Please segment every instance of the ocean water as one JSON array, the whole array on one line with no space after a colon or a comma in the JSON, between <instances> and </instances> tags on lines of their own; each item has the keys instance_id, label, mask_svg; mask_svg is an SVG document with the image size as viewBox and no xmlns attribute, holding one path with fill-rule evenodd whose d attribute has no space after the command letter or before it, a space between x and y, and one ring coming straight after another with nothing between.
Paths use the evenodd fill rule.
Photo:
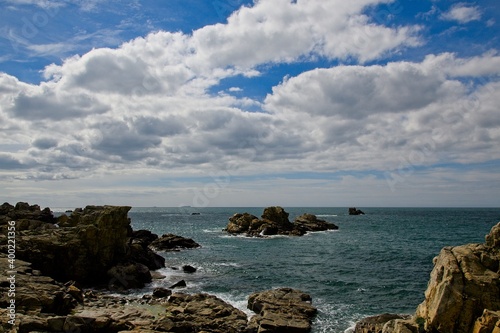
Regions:
<instances>
[{"instance_id":1,"label":"ocean water","mask_svg":"<svg viewBox=\"0 0 500 333\"><path fill-rule=\"evenodd\" d=\"M500 209L476 208L467 209L445 208L362 208L366 215L349 217L347 208L284 208L290 215L290 220L303 213L310 213L340 226L338 231L312 233L302 237L289 237L279 236L267 239L250 238L231 236L222 231L232 214L247 212L258 216L262 214L263 208L133 208L129 214L134 230L146 229L158 234L172 233L193 239L202 245L202 248L165 254L167 268L160 270L167 278L153 283L139 293L145 293L158 286L167 287L184 278L188 285L183 292L206 292L217 296L246 312L247 297L253 292L279 287L294 287L310 294L319 313L314 322L313 333L349 332L356 321L364 317L386 312L397 313L413 313L418 304L422 302L432 266L432 259L439 254L441 247L484 242L484 237L495 224L500 221ZM195 274L187 274L175 269L187 264L199 268Z\"/></svg>"}]
</instances>

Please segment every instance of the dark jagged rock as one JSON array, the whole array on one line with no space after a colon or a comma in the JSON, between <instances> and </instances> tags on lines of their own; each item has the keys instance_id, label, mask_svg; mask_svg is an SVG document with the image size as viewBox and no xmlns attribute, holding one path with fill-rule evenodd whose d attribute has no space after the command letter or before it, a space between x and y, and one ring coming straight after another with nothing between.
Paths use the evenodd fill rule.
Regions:
<instances>
[{"instance_id":1,"label":"dark jagged rock","mask_svg":"<svg viewBox=\"0 0 500 333\"><path fill-rule=\"evenodd\" d=\"M181 288L185 288L187 285L185 281L186 280L182 280L174 284L169 287L170 289Z\"/></svg>"},{"instance_id":2,"label":"dark jagged rock","mask_svg":"<svg viewBox=\"0 0 500 333\"><path fill-rule=\"evenodd\" d=\"M352 208L349 208L349 215L364 215L366 214L362 211L354 207L350 207Z\"/></svg>"},{"instance_id":3,"label":"dark jagged rock","mask_svg":"<svg viewBox=\"0 0 500 333\"><path fill-rule=\"evenodd\" d=\"M170 289L162 288L155 288L153 291L153 297L160 298L164 298L169 296L173 293L172 292Z\"/></svg>"},{"instance_id":4,"label":"dark jagged rock","mask_svg":"<svg viewBox=\"0 0 500 333\"><path fill-rule=\"evenodd\" d=\"M152 242L149 246L158 251L177 251L181 249L189 249L202 247L197 243L191 239L171 234L165 234L160 237Z\"/></svg>"},{"instance_id":5,"label":"dark jagged rock","mask_svg":"<svg viewBox=\"0 0 500 333\"><path fill-rule=\"evenodd\" d=\"M308 232L322 231L329 230L338 229L337 225L318 219L314 214L305 214L295 219L294 223L291 223L288 218L289 214L281 207L267 207L262 215L262 219L259 219L255 216L247 213L241 214L236 214L231 217L225 231L231 234L244 234L251 237L259 237L277 235L301 236Z\"/></svg>"},{"instance_id":6,"label":"dark jagged rock","mask_svg":"<svg viewBox=\"0 0 500 333\"><path fill-rule=\"evenodd\" d=\"M306 333L311 331L312 320L316 315L317 309L311 305L312 300L310 296L298 290L289 288L278 288L280 289L270 290L252 294L248 300L248 308L257 314L250 320L249 327L251 330L259 332L277 332Z\"/></svg>"},{"instance_id":7,"label":"dark jagged rock","mask_svg":"<svg viewBox=\"0 0 500 333\"><path fill-rule=\"evenodd\" d=\"M186 265L182 266L182 268L183 272L188 273L195 273L197 270L198 269L194 267L189 265Z\"/></svg>"}]
</instances>

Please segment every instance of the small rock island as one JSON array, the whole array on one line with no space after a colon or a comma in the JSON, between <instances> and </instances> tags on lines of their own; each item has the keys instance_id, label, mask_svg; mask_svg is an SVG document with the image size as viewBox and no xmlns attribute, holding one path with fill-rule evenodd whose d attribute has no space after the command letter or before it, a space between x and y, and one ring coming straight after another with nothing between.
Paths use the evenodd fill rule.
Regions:
<instances>
[{"instance_id":1,"label":"small rock island","mask_svg":"<svg viewBox=\"0 0 500 333\"><path fill-rule=\"evenodd\" d=\"M251 237L261 237L277 235L297 236L301 236L309 232L313 232L331 230L336 230L339 228L335 224L318 219L314 214L304 214L296 218L292 224L289 220L289 214L282 207L276 206L272 206L264 209L261 219L249 213L238 213L229 218L229 222L225 230L231 234L242 234Z\"/></svg>"}]
</instances>

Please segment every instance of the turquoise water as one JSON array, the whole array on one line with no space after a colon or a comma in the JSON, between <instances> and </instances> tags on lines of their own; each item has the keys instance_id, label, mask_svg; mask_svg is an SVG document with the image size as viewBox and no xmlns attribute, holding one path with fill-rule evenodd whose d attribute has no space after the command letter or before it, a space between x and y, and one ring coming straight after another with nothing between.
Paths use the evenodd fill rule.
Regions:
<instances>
[{"instance_id":1,"label":"turquoise water","mask_svg":"<svg viewBox=\"0 0 500 333\"><path fill-rule=\"evenodd\" d=\"M363 216L349 216L346 208L285 208L290 214L290 219L307 212L338 225L340 230L308 234L303 237L276 237L268 239L260 239L230 236L223 232L229 217L236 213L248 212L257 216L262 214L262 208L133 208L129 214L134 230L147 229L157 234L172 233L193 239L203 246L199 249L163 254L167 260L167 268L160 271L168 278L153 283L149 288L160 286L166 287L184 278L188 282L187 292L204 292L215 294L244 311L248 294L256 291L285 286L298 288L310 294L319 312L314 324L314 333L327 332L345 332L360 318L385 312L412 313L422 300L432 266L432 260L444 246L459 245L467 243L481 243L493 225L500 221L500 209L475 208L471 209L441 208L360 208L367 214ZM196 274L186 274L174 269L187 263L198 268ZM194 211L201 215L191 215Z\"/></svg>"}]
</instances>

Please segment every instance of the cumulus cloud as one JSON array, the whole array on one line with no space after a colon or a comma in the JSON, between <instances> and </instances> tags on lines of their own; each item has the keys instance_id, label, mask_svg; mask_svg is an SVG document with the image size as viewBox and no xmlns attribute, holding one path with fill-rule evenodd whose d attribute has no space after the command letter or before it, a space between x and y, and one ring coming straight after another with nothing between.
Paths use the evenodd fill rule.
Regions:
<instances>
[{"instance_id":1,"label":"cumulus cloud","mask_svg":"<svg viewBox=\"0 0 500 333\"><path fill-rule=\"evenodd\" d=\"M431 55L420 62L393 62L383 65L363 66L364 62L377 59L400 48L419 45L418 26L388 27L374 22L363 12L367 7L388 2L372 0L352 1L307 1L263 0L232 14L227 23L204 27L189 34L160 31L130 41L116 48L95 49L84 55L68 58L61 64L48 66L44 72L46 81L38 85L30 85L6 74L0 74L0 97L1 141L23 145L17 152L0 155L5 169L20 170L16 177L48 179L64 179L111 172L138 173L166 170L170 173L198 174L204 170L231 168L242 174L270 173L288 171L393 170L406 160L423 166L444 161L467 162L500 158L494 144L499 135L496 116L499 58L494 52L471 58L460 58L452 54ZM258 75L262 65L300 61L315 57L334 59L355 59L358 65L316 69L285 79L262 101L225 94L212 95L209 91L224 79L241 75L252 77ZM476 77L489 74L486 82L468 82L468 77ZM241 91L230 87L229 92Z\"/></svg>"},{"instance_id":2,"label":"cumulus cloud","mask_svg":"<svg viewBox=\"0 0 500 333\"><path fill-rule=\"evenodd\" d=\"M478 6L473 6L466 3L457 3L452 6L449 10L441 15L441 19L452 21L456 21L462 24L464 24L472 21L476 21L481 19L481 12Z\"/></svg>"}]
</instances>

